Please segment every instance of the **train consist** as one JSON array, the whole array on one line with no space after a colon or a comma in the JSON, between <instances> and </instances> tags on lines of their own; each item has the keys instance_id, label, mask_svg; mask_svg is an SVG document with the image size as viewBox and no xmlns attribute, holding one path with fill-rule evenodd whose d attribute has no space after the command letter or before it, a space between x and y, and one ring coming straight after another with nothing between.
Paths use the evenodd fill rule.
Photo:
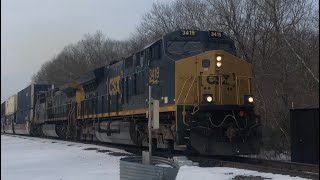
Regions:
<instances>
[{"instance_id":1,"label":"train consist","mask_svg":"<svg viewBox=\"0 0 320 180\"><path fill-rule=\"evenodd\" d=\"M160 128L153 133L151 142L158 148L187 151L192 150L202 154L220 155L243 154L254 154L259 152L261 136L260 120L254 111L254 99L252 95L252 68L251 64L236 56L234 41L220 32L210 31L181 30L170 33L150 45L128 57L88 72L64 87L56 88L52 85L31 85L10 98L1 105L2 133L29 134L35 136L46 136L67 139L94 141L141 146L147 146L149 141L148 136L146 112L148 108L148 86L152 87L152 98L160 101Z\"/></svg>"}]
</instances>

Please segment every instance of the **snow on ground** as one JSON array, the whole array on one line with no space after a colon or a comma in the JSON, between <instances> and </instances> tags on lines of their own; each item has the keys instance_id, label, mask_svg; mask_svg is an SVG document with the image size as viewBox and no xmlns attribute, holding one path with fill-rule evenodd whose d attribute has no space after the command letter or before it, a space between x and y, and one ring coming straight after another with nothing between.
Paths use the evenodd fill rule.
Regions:
<instances>
[{"instance_id":1,"label":"snow on ground","mask_svg":"<svg viewBox=\"0 0 320 180\"><path fill-rule=\"evenodd\" d=\"M289 152L280 153L273 151L261 151L263 152L259 152L261 153L257 155L242 155L243 157L247 157L263 159L273 160L286 161L291 161L291 156Z\"/></svg>"},{"instance_id":2,"label":"snow on ground","mask_svg":"<svg viewBox=\"0 0 320 180\"><path fill-rule=\"evenodd\" d=\"M285 180L301 180L305 178L293 177L282 175L267 173L262 173L260 172L241 169L222 167L206 168L191 166L182 166L180 168L177 180L192 180L190 179L197 180L199 179L204 180L227 180L231 179L242 180L249 180L247 179L256 180L264 179Z\"/></svg>"},{"instance_id":3,"label":"snow on ground","mask_svg":"<svg viewBox=\"0 0 320 180\"><path fill-rule=\"evenodd\" d=\"M127 154L131 154L119 149L102 146L62 141L58 140L46 139L31 137L1 135L1 179L6 180L15 180L19 179L28 180L87 180L91 179L98 180L119 180L119 160ZM201 179L206 180L249 179L250 176L253 179L270 179L289 180L293 179L297 180L301 180L304 178L293 177L268 173L261 173L256 171L252 171L240 169L222 167L204 168L193 166L181 166L176 180L194 180Z\"/></svg>"},{"instance_id":4,"label":"snow on ground","mask_svg":"<svg viewBox=\"0 0 320 180\"><path fill-rule=\"evenodd\" d=\"M119 179L119 170L118 166L120 157L116 156L112 156L105 153L99 153L95 150L83 150L87 148L97 148L105 150L109 150L115 152L126 152L121 150L94 145L77 143L55 140L30 137L25 137L21 138L1 135L1 179L6 180L16 180L20 179L29 180L71 180L75 179L80 180L87 180L92 179L96 180Z\"/></svg>"}]
</instances>

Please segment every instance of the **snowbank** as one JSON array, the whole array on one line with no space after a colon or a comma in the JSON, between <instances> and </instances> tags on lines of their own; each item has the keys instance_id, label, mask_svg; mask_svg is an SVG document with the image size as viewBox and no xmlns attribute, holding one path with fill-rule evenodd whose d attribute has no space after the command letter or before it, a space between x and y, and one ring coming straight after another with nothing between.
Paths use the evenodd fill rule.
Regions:
<instances>
[{"instance_id":1,"label":"snowbank","mask_svg":"<svg viewBox=\"0 0 320 180\"><path fill-rule=\"evenodd\" d=\"M26 137L1 135L1 179L6 180L55 180L86 180L90 179L99 180L119 180L119 161L121 157L130 154L122 150L114 148L110 148L102 146L62 141L58 140L45 139L32 137ZM199 179L208 180L216 179L214 180L241 179L247 179L247 176L258 176L268 178L285 180L294 179L303 179L300 178L253 171L231 168L218 167L214 168L204 168L193 166L182 166L176 180L195 180Z\"/></svg>"}]
</instances>

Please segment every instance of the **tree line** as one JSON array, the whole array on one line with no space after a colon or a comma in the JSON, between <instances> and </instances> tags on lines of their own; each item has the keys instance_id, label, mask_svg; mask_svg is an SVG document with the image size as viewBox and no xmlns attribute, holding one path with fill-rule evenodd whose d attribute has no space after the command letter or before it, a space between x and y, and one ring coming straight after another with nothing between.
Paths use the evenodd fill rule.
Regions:
<instances>
[{"instance_id":1,"label":"tree line","mask_svg":"<svg viewBox=\"0 0 320 180\"><path fill-rule=\"evenodd\" d=\"M98 31L93 35L87 34L78 43L68 45L56 56L44 64L31 80L37 83L51 83L59 86L69 82L87 71L104 65L127 56L138 50L167 33L180 29L209 30L222 31L235 41L239 56L253 64L254 74L254 93L256 100L256 112L261 115L264 133L264 148L276 150L280 152L288 150L290 145L289 128L289 109L308 105L319 104L319 8L315 1L297 0L176 0L169 3L154 3L152 7L142 18L136 30L128 40L123 41L113 40L105 37L102 32Z\"/></svg>"}]
</instances>

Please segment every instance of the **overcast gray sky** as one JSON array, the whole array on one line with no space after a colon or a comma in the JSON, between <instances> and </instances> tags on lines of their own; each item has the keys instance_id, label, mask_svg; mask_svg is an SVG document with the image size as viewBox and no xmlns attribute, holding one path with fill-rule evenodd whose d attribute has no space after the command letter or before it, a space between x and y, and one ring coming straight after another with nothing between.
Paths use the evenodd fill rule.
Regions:
<instances>
[{"instance_id":1,"label":"overcast gray sky","mask_svg":"<svg viewBox=\"0 0 320 180\"><path fill-rule=\"evenodd\" d=\"M5 101L8 97L16 93L26 87L31 81L32 75L36 73L44 62L49 60L67 45L78 41L87 33L94 34L97 30L101 30L103 34L110 38L121 40L128 38L134 31L144 13L151 9L152 4L158 0L1 0L1 102ZM174 0L160 0L170 2Z\"/></svg>"}]
</instances>

